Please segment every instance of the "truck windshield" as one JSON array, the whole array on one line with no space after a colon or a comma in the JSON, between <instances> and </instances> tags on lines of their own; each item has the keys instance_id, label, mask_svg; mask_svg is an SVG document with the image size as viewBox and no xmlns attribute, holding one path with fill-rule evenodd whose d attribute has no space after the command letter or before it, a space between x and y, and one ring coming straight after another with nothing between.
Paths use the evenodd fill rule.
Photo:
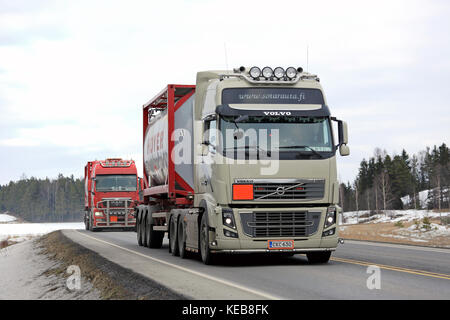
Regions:
<instances>
[{"instance_id":1,"label":"truck windshield","mask_svg":"<svg viewBox=\"0 0 450 320\"><path fill-rule=\"evenodd\" d=\"M278 116L249 116L244 118L244 121L235 122L238 117L232 116L222 116L220 119L220 129L224 154L228 155L231 150L256 150L257 152L266 151L269 157L271 151L277 150L281 158L288 159L297 159L304 155L323 158L326 153L331 153L334 151L331 133L330 123L327 117ZM236 135L236 131L241 131L244 136ZM294 157L285 156L288 154L295 154Z\"/></svg>"},{"instance_id":2,"label":"truck windshield","mask_svg":"<svg viewBox=\"0 0 450 320\"><path fill-rule=\"evenodd\" d=\"M96 191L102 192L113 191L137 191L137 175L96 175Z\"/></svg>"}]
</instances>

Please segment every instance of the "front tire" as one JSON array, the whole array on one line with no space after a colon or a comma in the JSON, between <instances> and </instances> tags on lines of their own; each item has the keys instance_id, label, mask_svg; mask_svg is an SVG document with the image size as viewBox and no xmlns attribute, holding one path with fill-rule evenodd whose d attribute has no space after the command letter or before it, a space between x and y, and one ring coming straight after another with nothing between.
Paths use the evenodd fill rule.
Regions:
<instances>
[{"instance_id":1,"label":"front tire","mask_svg":"<svg viewBox=\"0 0 450 320\"><path fill-rule=\"evenodd\" d=\"M177 235L177 223L175 217L172 217L170 221L169 238L169 245L170 251L173 256L177 256L179 255L179 251Z\"/></svg>"},{"instance_id":2,"label":"front tire","mask_svg":"<svg viewBox=\"0 0 450 320\"><path fill-rule=\"evenodd\" d=\"M93 218L92 220L90 215L89 220L89 228L88 226L89 230L89 231L93 232L94 231L93 224L93 220L92 222Z\"/></svg>"},{"instance_id":3,"label":"front tire","mask_svg":"<svg viewBox=\"0 0 450 320\"><path fill-rule=\"evenodd\" d=\"M142 210L138 209L138 213L136 221L136 227L137 237L137 241L139 246L143 246L143 236L141 228L142 230L142 225L139 220L141 217L141 211Z\"/></svg>"},{"instance_id":4,"label":"front tire","mask_svg":"<svg viewBox=\"0 0 450 320\"><path fill-rule=\"evenodd\" d=\"M200 251L202 260L205 265L210 265L214 264L214 254L210 252L209 243L209 227L207 221L207 212L205 212L202 217L200 227Z\"/></svg>"},{"instance_id":5,"label":"front tire","mask_svg":"<svg viewBox=\"0 0 450 320\"><path fill-rule=\"evenodd\" d=\"M187 255L185 239L185 225L184 227L183 219L179 218L178 227L178 234L177 239L178 237L178 242L179 256L183 259L187 258Z\"/></svg>"},{"instance_id":6,"label":"front tire","mask_svg":"<svg viewBox=\"0 0 450 320\"><path fill-rule=\"evenodd\" d=\"M306 255L308 259L309 263L314 264L323 264L328 262L331 256L331 252L329 251L325 252L311 252L306 254Z\"/></svg>"}]
</instances>

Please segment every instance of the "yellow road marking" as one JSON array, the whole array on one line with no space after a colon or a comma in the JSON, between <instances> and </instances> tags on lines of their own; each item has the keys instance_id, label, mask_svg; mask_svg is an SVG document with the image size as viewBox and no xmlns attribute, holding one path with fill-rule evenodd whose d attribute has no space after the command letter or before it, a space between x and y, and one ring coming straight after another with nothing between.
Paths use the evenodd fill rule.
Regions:
<instances>
[{"instance_id":1,"label":"yellow road marking","mask_svg":"<svg viewBox=\"0 0 450 320\"><path fill-rule=\"evenodd\" d=\"M443 274L425 271L421 270L417 270L399 267L385 265L379 264L372 262L361 261L341 258L335 257L333 257L329 259L331 260L345 263L361 265L364 266L375 265L383 269L401 272L420 275L425 276L444 279L450 280L450 275L448 274Z\"/></svg>"}]
</instances>

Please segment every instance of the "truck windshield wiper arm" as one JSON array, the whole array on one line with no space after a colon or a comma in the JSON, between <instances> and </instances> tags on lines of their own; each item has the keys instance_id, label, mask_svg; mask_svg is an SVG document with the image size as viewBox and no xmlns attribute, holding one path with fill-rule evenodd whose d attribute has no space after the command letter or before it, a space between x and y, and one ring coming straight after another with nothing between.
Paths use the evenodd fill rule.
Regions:
<instances>
[{"instance_id":1,"label":"truck windshield wiper arm","mask_svg":"<svg viewBox=\"0 0 450 320\"><path fill-rule=\"evenodd\" d=\"M280 146L279 149L286 149L303 148L308 149L312 151L313 153L317 155L321 158L323 158L323 155L322 155L311 147L310 146L302 145L295 145L291 146Z\"/></svg>"}]
</instances>

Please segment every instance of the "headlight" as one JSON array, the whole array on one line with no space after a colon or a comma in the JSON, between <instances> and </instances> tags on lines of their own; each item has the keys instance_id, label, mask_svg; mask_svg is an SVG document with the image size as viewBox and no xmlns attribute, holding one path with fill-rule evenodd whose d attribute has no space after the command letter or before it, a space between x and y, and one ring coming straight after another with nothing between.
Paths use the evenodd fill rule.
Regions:
<instances>
[{"instance_id":1,"label":"headlight","mask_svg":"<svg viewBox=\"0 0 450 320\"><path fill-rule=\"evenodd\" d=\"M251 68L249 72L250 76L255 79L259 78L261 74L261 72L260 68L259 68L255 66Z\"/></svg>"},{"instance_id":2,"label":"headlight","mask_svg":"<svg viewBox=\"0 0 450 320\"><path fill-rule=\"evenodd\" d=\"M327 213L325 219L325 223L324 228L327 228L331 226L336 223L336 207L329 207L327 211Z\"/></svg>"},{"instance_id":3,"label":"headlight","mask_svg":"<svg viewBox=\"0 0 450 320\"><path fill-rule=\"evenodd\" d=\"M236 225L234 219L234 217L232 209L227 209L223 208L222 211L223 225L224 225L231 228L236 229Z\"/></svg>"},{"instance_id":4,"label":"headlight","mask_svg":"<svg viewBox=\"0 0 450 320\"><path fill-rule=\"evenodd\" d=\"M95 213L94 211L94 215L97 217L102 217L103 215L104 214L100 211L96 211Z\"/></svg>"},{"instance_id":5,"label":"headlight","mask_svg":"<svg viewBox=\"0 0 450 320\"><path fill-rule=\"evenodd\" d=\"M293 67L288 67L290 68L287 68L286 72L286 76L290 79L291 79L295 78L297 74L297 70Z\"/></svg>"},{"instance_id":6,"label":"headlight","mask_svg":"<svg viewBox=\"0 0 450 320\"><path fill-rule=\"evenodd\" d=\"M282 67L278 67L274 69L274 76L279 79L283 78L285 75L285 71Z\"/></svg>"},{"instance_id":7,"label":"headlight","mask_svg":"<svg viewBox=\"0 0 450 320\"><path fill-rule=\"evenodd\" d=\"M273 75L273 70L269 67L264 67L262 71L263 78L264 77L268 79L272 77Z\"/></svg>"}]
</instances>

